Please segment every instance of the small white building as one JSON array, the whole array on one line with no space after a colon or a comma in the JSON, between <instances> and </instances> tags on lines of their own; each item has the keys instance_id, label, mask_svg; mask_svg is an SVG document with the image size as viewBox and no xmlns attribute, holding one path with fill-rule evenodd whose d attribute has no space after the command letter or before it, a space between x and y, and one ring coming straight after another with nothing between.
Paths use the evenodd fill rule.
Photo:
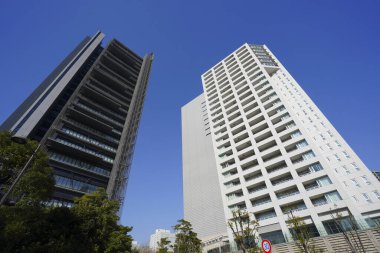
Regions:
<instances>
[{"instance_id":1,"label":"small white building","mask_svg":"<svg viewBox=\"0 0 380 253\"><path fill-rule=\"evenodd\" d=\"M160 229L156 229L154 235L153 233L150 237L150 241L149 246L153 251L156 251L158 247L158 244L162 238L166 238L171 242L170 245L170 246L174 246L175 238L175 234L170 232L170 230Z\"/></svg>"}]
</instances>

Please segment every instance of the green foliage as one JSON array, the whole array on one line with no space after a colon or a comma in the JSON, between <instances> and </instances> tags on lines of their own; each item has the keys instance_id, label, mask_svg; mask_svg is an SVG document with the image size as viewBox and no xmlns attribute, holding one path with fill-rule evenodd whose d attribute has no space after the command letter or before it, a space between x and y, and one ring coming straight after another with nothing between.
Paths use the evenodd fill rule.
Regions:
<instances>
[{"instance_id":1,"label":"green foliage","mask_svg":"<svg viewBox=\"0 0 380 253\"><path fill-rule=\"evenodd\" d=\"M258 234L257 229L259 225L257 221L252 219L249 213L239 209L236 211L232 211L233 217L228 223L229 228L232 230L235 242L238 246L244 253L249 252L249 253L260 252L260 249L258 245Z\"/></svg>"},{"instance_id":2,"label":"green foliage","mask_svg":"<svg viewBox=\"0 0 380 253\"><path fill-rule=\"evenodd\" d=\"M18 205L38 205L49 199L54 188L54 180L52 170L48 164L48 158L46 153L41 150L37 152L37 153L32 163L16 186L11 197L14 200L18 200ZM2 132L0 135L0 194L5 193L20 171L35 151L38 145L36 141L27 140L25 144L19 144L11 140L11 134L7 132Z\"/></svg>"},{"instance_id":3,"label":"green foliage","mask_svg":"<svg viewBox=\"0 0 380 253\"><path fill-rule=\"evenodd\" d=\"M86 194L81 198L76 200L72 210L75 216L79 219L80 223L79 228L82 234L86 235L86 240L91 247L91 252L105 252L109 253L116 252L126 252L132 248L132 238L126 233L131 232L132 228L122 226L117 224L118 220L117 214L119 206L118 202L113 200L109 200L104 189L100 189L92 194Z\"/></svg>"},{"instance_id":4,"label":"green foliage","mask_svg":"<svg viewBox=\"0 0 380 253\"><path fill-rule=\"evenodd\" d=\"M0 245L2 245L2 252L63 252L85 252L85 246L81 242L85 239L85 235L80 234L77 228L78 221L72 214L68 208L61 207L57 208L49 209L37 206L16 206L12 207L2 206L0 210L1 223L0 228Z\"/></svg>"},{"instance_id":5,"label":"green foliage","mask_svg":"<svg viewBox=\"0 0 380 253\"><path fill-rule=\"evenodd\" d=\"M0 252L8 253L13 252L41 253L50 252L58 253L71 252L91 253L98 252L112 253L131 252L132 248L132 238L128 233L132 229L117 224L118 218L116 214L118 206L117 202L108 199L103 189L91 194L86 195L76 201L77 205L71 209L64 207L51 207L23 205L9 206L4 206L0 207Z\"/></svg>"},{"instance_id":6,"label":"green foliage","mask_svg":"<svg viewBox=\"0 0 380 253\"><path fill-rule=\"evenodd\" d=\"M161 238L159 242L157 244L158 246L157 253L167 253L169 252L170 242L167 238Z\"/></svg>"},{"instance_id":7,"label":"green foliage","mask_svg":"<svg viewBox=\"0 0 380 253\"><path fill-rule=\"evenodd\" d=\"M196 233L192 231L192 227L191 223L185 220L181 219L182 220L178 220L178 224L174 226L175 231L177 232L176 234L176 238L174 246L174 252L177 253L198 253L202 252L201 244L201 240L198 239Z\"/></svg>"},{"instance_id":8,"label":"green foliage","mask_svg":"<svg viewBox=\"0 0 380 253\"><path fill-rule=\"evenodd\" d=\"M54 187L54 181L52 170L49 166L47 154L40 150L36 154L32 162L12 193L12 199L17 201L15 206L0 206L0 252L39 253L51 252L58 253L70 252L93 253L120 253L132 251L132 237L128 234L133 228L119 225L117 213L119 208L118 201L109 200L104 189L100 189L91 194L87 194L76 200L74 208L58 207L48 207L44 205L51 197ZM12 141L10 133L0 133L0 194L5 192L37 148L38 142L27 140L25 144L19 144Z\"/></svg>"}]
</instances>

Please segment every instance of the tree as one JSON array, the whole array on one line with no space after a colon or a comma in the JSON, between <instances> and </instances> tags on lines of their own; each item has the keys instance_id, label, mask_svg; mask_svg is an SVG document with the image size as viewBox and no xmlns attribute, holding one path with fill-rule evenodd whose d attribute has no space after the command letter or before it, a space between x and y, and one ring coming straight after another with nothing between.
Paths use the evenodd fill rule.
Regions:
<instances>
[{"instance_id":1,"label":"tree","mask_svg":"<svg viewBox=\"0 0 380 253\"><path fill-rule=\"evenodd\" d=\"M39 150L27 171L16 186L11 196L12 200L17 201L19 205L40 205L49 199L54 188L54 180L52 170L49 166L47 154L43 151ZM2 196L8 189L20 171L27 162L36 149L38 145L37 141L26 140L26 144L20 144L12 141L10 132L2 132L0 135L0 195Z\"/></svg>"},{"instance_id":2,"label":"tree","mask_svg":"<svg viewBox=\"0 0 380 253\"><path fill-rule=\"evenodd\" d=\"M233 233L234 239L239 249L241 249L244 253L259 252L258 239L258 234L257 229L259 225L256 220L251 220L251 216L248 212L239 210L232 212L233 218L228 221L228 225L230 229L231 229Z\"/></svg>"},{"instance_id":3,"label":"tree","mask_svg":"<svg viewBox=\"0 0 380 253\"><path fill-rule=\"evenodd\" d=\"M119 203L114 200L109 200L105 191L102 187L93 193L85 195L75 201L72 210L73 214L79 219L79 228L82 234L86 236L86 241L90 247L92 252L97 253L97 252L101 253L126 252L130 251L132 247L132 237L127 234L133 228L118 225L118 218L117 214L119 207Z\"/></svg>"},{"instance_id":4,"label":"tree","mask_svg":"<svg viewBox=\"0 0 380 253\"><path fill-rule=\"evenodd\" d=\"M174 246L174 252L177 253L201 253L202 251L201 244L201 240L198 239L196 233L192 231L192 227L191 223L183 219L179 220L178 219L178 224L174 226L174 228L176 232L176 238Z\"/></svg>"},{"instance_id":5,"label":"tree","mask_svg":"<svg viewBox=\"0 0 380 253\"><path fill-rule=\"evenodd\" d=\"M75 200L74 208L46 206L54 188L54 180L51 169L48 164L48 158L46 153L40 149L36 154L31 164L17 185L11 199L16 201L16 205L8 205L0 206L0 252L26 252L30 253L45 252L62 253L66 252L97 253L119 253L132 251L132 237L128 234L132 228L119 225L117 213L119 209L119 203L114 200L109 200L104 189L99 189L93 193L85 195ZM18 173L36 150L38 142L27 140L24 145L13 142L9 133L0 133L0 194L4 194Z\"/></svg>"},{"instance_id":6,"label":"tree","mask_svg":"<svg viewBox=\"0 0 380 253\"><path fill-rule=\"evenodd\" d=\"M166 238L161 238L159 242L157 243L158 247L157 253L167 253L169 252L170 242L168 239L169 238L164 237Z\"/></svg>"},{"instance_id":7,"label":"tree","mask_svg":"<svg viewBox=\"0 0 380 253\"><path fill-rule=\"evenodd\" d=\"M93 193L85 195L77 200L75 206L70 209L66 207L50 207L25 205L7 206L0 207L0 238L1 252L26 252L30 253L45 252L53 252L58 253L71 252L86 253L103 252L110 253L131 252L132 248L132 238L128 233L132 229L117 224L118 218L116 214L118 207L117 202L107 198L103 188Z\"/></svg>"},{"instance_id":8,"label":"tree","mask_svg":"<svg viewBox=\"0 0 380 253\"><path fill-rule=\"evenodd\" d=\"M312 237L313 237L311 233L310 232L309 228L304 221L303 218L294 215L293 211L290 210L288 213L288 226L290 227L290 231L293 239L300 253L316 253L321 252L323 251L319 249L313 244Z\"/></svg>"}]
</instances>

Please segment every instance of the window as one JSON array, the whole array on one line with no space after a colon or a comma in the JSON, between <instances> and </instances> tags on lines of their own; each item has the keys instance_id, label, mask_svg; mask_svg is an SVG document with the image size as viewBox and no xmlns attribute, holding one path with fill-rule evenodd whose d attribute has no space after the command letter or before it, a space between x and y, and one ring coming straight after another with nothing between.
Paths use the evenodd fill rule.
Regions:
<instances>
[{"instance_id":1,"label":"window","mask_svg":"<svg viewBox=\"0 0 380 253\"><path fill-rule=\"evenodd\" d=\"M348 159L349 158L350 158L349 154L345 151L343 151L344 156Z\"/></svg>"},{"instance_id":2,"label":"window","mask_svg":"<svg viewBox=\"0 0 380 253\"><path fill-rule=\"evenodd\" d=\"M308 146L308 143L306 141L302 141L296 144L297 149L301 149L300 148Z\"/></svg>"},{"instance_id":3,"label":"window","mask_svg":"<svg viewBox=\"0 0 380 253\"><path fill-rule=\"evenodd\" d=\"M299 131L297 131L291 134L291 138L295 138L299 136L301 136L301 132Z\"/></svg>"},{"instance_id":4,"label":"window","mask_svg":"<svg viewBox=\"0 0 380 253\"><path fill-rule=\"evenodd\" d=\"M357 165L356 163L351 163L352 167L356 170L359 171L360 169Z\"/></svg>"},{"instance_id":5,"label":"window","mask_svg":"<svg viewBox=\"0 0 380 253\"><path fill-rule=\"evenodd\" d=\"M319 179L316 180L316 183L319 184L317 185L321 187L323 186L332 184L332 183L328 176L324 176L326 177L323 177Z\"/></svg>"},{"instance_id":6,"label":"window","mask_svg":"<svg viewBox=\"0 0 380 253\"><path fill-rule=\"evenodd\" d=\"M369 194L363 193L362 194L362 195L365 201L369 203L372 203L372 201L368 195Z\"/></svg>"},{"instance_id":7,"label":"window","mask_svg":"<svg viewBox=\"0 0 380 253\"><path fill-rule=\"evenodd\" d=\"M351 174L351 172L346 166L342 166L343 170L347 173L345 174Z\"/></svg>"},{"instance_id":8,"label":"window","mask_svg":"<svg viewBox=\"0 0 380 253\"><path fill-rule=\"evenodd\" d=\"M343 184L346 186L344 187L348 187L348 185L346 181L343 181Z\"/></svg>"},{"instance_id":9,"label":"window","mask_svg":"<svg viewBox=\"0 0 380 253\"><path fill-rule=\"evenodd\" d=\"M55 175L54 178L55 178L56 186L60 186L61 187L75 190L83 192L88 193L94 192L97 188L97 186L84 182L61 176L57 175Z\"/></svg>"},{"instance_id":10,"label":"window","mask_svg":"<svg viewBox=\"0 0 380 253\"><path fill-rule=\"evenodd\" d=\"M352 184L357 187L360 187L360 184L355 180L357 179L351 179Z\"/></svg>"},{"instance_id":11,"label":"window","mask_svg":"<svg viewBox=\"0 0 380 253\"><path fill-rule=\"evenodd\" d=\"M353 202L359 202L358 198L354 195L353 197L352 195L352 199L355 201Z\"/></svg>"},{"instance_id":12,"label":"window","mask_svg":"<svg viewBox=\"0 0 380 253\"><path fill-rule=\"evenodd\" d=\"M366 183L367 185L371 185L371 183L367 177L368 176L363 176L361 177L365 184Z\"/></svg>"},{"instance_id":13,"label":"window","mask_svg":"<svg viewBox=\"0 0 380 253\"><path fill-rule=\"evenodd\" d=\"M380 194L377 190L373 192L375 196L379 201L380 199Z\"/></svg>"},{"instance_id":14,"label":"window","mask_svg":"<svg viewBox=\"0 0 380 253\"><path fill-rule=\"evenodd\" d=\"M285 243L286 242L282 232L281 230L279 230L275 231L266 233L260 234L261 238L265 238L269 240L273 244ZM223 251L221 252L225 252L227 251Z\"/></svg>"},{"instance_id":15,"label":"window","mask_svg":"<svg viewBox=\"0 0 380 253\"><path fill-rule=\"evenodd\" d=\"M342 199L340 195L337 191L333 191L335 192L326 193L325 196L328 202L331 203L338 201Z\"/></svg>"},{"instance_id":16,"label":"window","mask_svg":"<svg viewBox=\"0 0 380 253\"><path fill-rule=\"evenodd\" d=\"M331 131L327 131L328 135L331 137L333 137L333 133L332 135Z\"/></svg>"},{"instance_id":17,"label":"window","mask_svg":"<svg viewBox=\"0 0 380 253\"><path fill-rule=\"evenodd\" d=\"M335 144L338 146L336 147L341 147L341 144L337 141L335 141Z\"/></svg>"},{"instance_id":18,"label":"window","mask_svg":"<svg viewBox=\"0 0 380 253\"><path fill-rule=\"evenodd\" d=\"M337 161L341 161L341 160L337 154L334 155L334 156Z\"/></svg>"},{"instance_id":19,"label":"window","mask_svg":"<svg viewBox=\"0 0 380 253\"><path fill-rule=\"evenodd\" d=\"M314 164L310 166L309 165L309 170L312 172L316 172L324 169L323 168L319 163L315 163L317 164Z\"/></svg>"},{"instance_id":20,"label":"window","mask_svg":"<svg viewBox=\"0 0 380 253\"><path fill-rule=\"evenodd\" d=\"M308 152L302 155L302 158L305 160L311 159L311 158L315 157L315 154L311 151L309 152Z\"/></svg>"},{"instance_id":21,"label":"window","mask_svg":"<svg viewBox=\"0 0 380 253\"><path fill-rule=\"evenodd\" d=\"M332 150L333 149L330 144L325 145L327 146L329 150Z\"/></svg>"},{"instance_id":22,"label":"window","mask_svg":"<svg viewBox=\"0 0 380 253\"><path fill-rule=\"evenodd\" d=\"M321 139L324 140L325 140L325 138L323 134L320 134Z\"/></svg>"},{"instance_id":23,"label":"window","mask_svg":"<svg viewBox=\"0 0 380 253\"><path fill-rule=\"evenodd\" d=\"M111 175L110 174L110 171L105 168L93 165L86 162L81 161L68 156L64 155L54 152L49 152L49 159L53 160L57 162L64 163L71 166L82 169L90 171L95 173L100 174L107 176Z\"/></svg>"}]
</instances>

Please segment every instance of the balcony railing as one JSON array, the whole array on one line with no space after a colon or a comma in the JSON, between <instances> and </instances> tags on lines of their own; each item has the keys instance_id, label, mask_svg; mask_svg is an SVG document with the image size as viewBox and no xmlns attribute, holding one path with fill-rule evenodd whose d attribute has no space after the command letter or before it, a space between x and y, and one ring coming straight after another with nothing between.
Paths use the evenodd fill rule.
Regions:
<instances>
[{"instance_id":1,"label":"balcony railing","mask_svg":"<svg viewBox=\"0 0 380 253\"><path fill-rule=\"evenodd\" d=\"M250 194L256 192L266 189L268 188L265 186L261 186L263 187L254 188L249 190L249 192Z\"/></svg>"},{"instance_id":2,"label":"balcony railing","mask_svg":"<svg viewBox=\"0 0 380 253\"><path fill-rule=\"evenodd\" d=\"M328 201L319 201L321 202L313 203L314 206L320 206L325 205L329 203Z\"/></svg>"},{"instance_id":3,"label":"balcony railing","mask_svg":"<svg viewBox=\"0 0 380 253\"><path fill-rule=\"evenodd\" d=\"M116 149L112 147L94 139L79 133L70 129L64 127L60 129L62 131L69 135L74 137L92 144L98 147L105 149L109 151L116 152Z\"/></svg>"},{"instance_id":4,"label":"balcony railing","mask_svg":"<svg viewBox=\"0 0 380 253\"><path fill-rule=\"evenodd\" d=\"M85 193L90 193L96 191L96 189L99 187L87 183L72 179L56 175L54 176L55 180L55 185L59 187L65 188L71 190L79 191Z\"/></svg>"},{"instance_id":5,"label":"balcony railing","mask_svg":"<svg viewBox=\"0 0 380 253\"><path fill-rule=\"evenodd\" d=\"M268 199L266 199L262 201L252 202L252 206L258 206L268 203L272 202L270 198Z\"/></svg>"},{"instance_id":6,"label":"balcony railing","mask_svg":"<svg viewBox=\"0 0 380 253\"><path fill-rule=\"evenodd\" d=\"M89 164L85 162L75 159L71 157L53 152L49 152L49 159L58 162L80 169L88 171L105 176L109 176L111 172L103 168Z\"/></svg>"},{"instance_id":7,"label":"balcony railing","mask_svg":"<svg viewBox=\"0 0 380 253\"><path fill-rule=\"evenodd\" d=\"M77 103L76 105L99 116L102 118L103 118L119 126L119 127L123 127L123 125L119 122L109 117L90 107L80 103Z\"/></svg>"},{"instance_id":8,"label":"balcony railing","mask_svg":"<svg viewBox=\"0 0 380 253\"><path fill-rule=\"evenodd\" d=\"M268 173L273 173L280 170L287 168L287 166L280 166L282 167L278 167L273 169L268 170Z\"/></svg>"},{"instance_id":9,"label":"balcony railing","mask_svg":"<svg viewBox=\"0 0 380 253\"><path fill-rule=\"evenodd\" d=\"M304 210L308 209L307 208L306 206L300 206L302 207L297 207L293 209L292 207L290 210L288 210L284 211L284 214L287 214L291 212L296 212Z\"/></svg>"},{"instance_id":10,"label":"balcony railing","mask_svg":"<svg viewBox=\"0 0 380 253\"><path fill-rule=\"evenodd\" d=\"M256 216L256 220L259 221L268 219L272 218L277 216L276 215L275 213L273 213L263 216Z\"/></svg>"},{"instance_id":11,"label":"balcony railing","mask_svg":"<svg viewBox=\"0 0 380 253\"><path fill-rule=\"evenodd\" d=\"M248 182L258 178L262 177L262 174L258 174L260 175L256 175L251 177L246 178L246 182Z\"/></svg>"},{"instance_id":12,"label":"balcony railing","mask_svg":"<svg viewBox=\"0 0 380 253\"><path fill-rule=\"evenodd\" d=\"M109 157L94 151L78 145L67 141L59 138L57 138L54 140L60 143L78 150L80 150L86 153L91 154L98 157L103 159L105 161L111 163L115 160Z\"/></svg>"},{"instance_id":13,"label":"balcony railing","mask_svg":"<svg viewBox=\"0 0 380 253\"><path fill-rule=\"evenodd\" d=\"M293 191L295 192L280 194L282 195L277 196L278 199L286 198L291 196L296 195L300 193L299 191Z\"/></svg>"},{"instance_id":14,"label":"balcony railing","mask_svg":"<svg viewBox=\"0 0 380 253\"><path fill-rule=\"evenodd\" d=\"M293 178L291 177L287 178L285 178L278 181L272 182L273 186L287 182L293 180Z\"/></svg>"},{"instance_id":15,"label":"balcony railing","mask_svg":"<svg viewBox=\"0 0 380 253\"><path fill-rule=\"evenodd\" d=\"M232 200L239 198L240 197L244 195L242 194L231 194L233 195L228 195L227 198L229 201Z\"/></svg>"},{"instance_id":16,"label":"balcony railing","mask_svg":"<svg viewBox=\"0 0 380 253\"><path fill-rule=\"evenodd\" d=\"M240 185L240 181L239 183L235 183L225 184L226 188L228 189L232 187Z\"/></svg>"},{"instance_id":17,"label":"balcony railing","mask_svg":"<svg viewBox=\"0 0 380 253\"><path fill-rule=\"evenodd\" d=\"M323 187L319 185L315 185L310 187L305 187L306 191L310 191L314 189L320 188Z\"/></svg>"}]
</instances>

